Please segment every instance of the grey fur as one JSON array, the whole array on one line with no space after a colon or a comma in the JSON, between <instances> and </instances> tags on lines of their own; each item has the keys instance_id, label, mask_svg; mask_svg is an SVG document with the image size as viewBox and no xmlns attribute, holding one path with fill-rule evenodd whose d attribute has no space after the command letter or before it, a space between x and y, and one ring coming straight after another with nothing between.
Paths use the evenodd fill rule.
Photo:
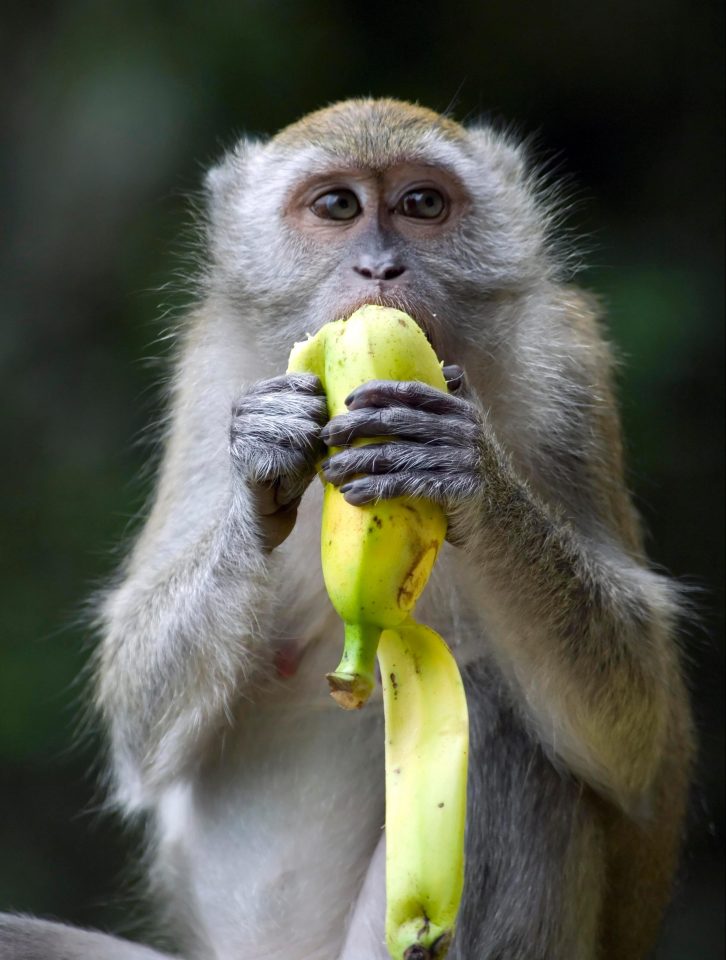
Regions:
<instances>
[{"instance_id":1,"label":"grey fur","mask_svg":"<svg viewBox=\"0 0 726 960\"><path fill-rule=\"evenodd\" d=\"M0 915L0 960L173 960L169 955L160 953L142 945L120 940L95 931L86 931L64 925L22 916Z\"/></svg>"},{"instance_id":2,"label":"grey fur","mask_svg":"<svg viewBox=\"0 0 726 960\"><path fill-rule=\"evenodd\" d=\"M311 480L323 437L340 444L358 435L395 437L390 446L339 451L327 468L334 482L351 481L350 500L406 493L436 498L449 513L450 533L418 613L449 640L466 675L473 741L467 836L467 883L454 960L640 960L651 944L668 894L678 848L691 752L690 720L674 638L677 594L644 558L637 520L625 489L609 352L592 302L565 281L568 265L553 234L557 212L519 145L487 128L462 129L418 107L369 99L335 106L293 126L268 143L242 141L207 177L209 262L200 273L201 301L182 328L161 471L149 518L101 607L96 702L110 739L113 801L124 814L148 821L150 880L188 960L378 960L384 958L382 905L383 743L379 698L351 717L328 699L322 675L338 661L341 630L324 594L318 550L321 484ZM327 427L316 383L283 375L291 344L366 301L399 306L421 323L442 358L467 370L457 396L434 396L424 387L374 385L353 398L351 412ZM297 225L289 210L300 184L341 169L385 172L405 160L454 179L467 194L462 216L446 229L405 243L371 224L365 239L343 232L326 244ZM390 280L365 275L361 258L395 256L398 274Z\"/></svg>"},{"instance_id":3,"label":"grey fur","mask_svg":"<svg viewBox=\"0 0 726 960\"><path fill-rule=\"evenodd\" d=\"M315 377L297 374L280 376L252 385L238 399L233 407L230 443L230 451L233 465L246 485L278 486L277 504L283 506L301 497L311 480L325 448L321 438L321 429L327 421L327 403L319 381Z\"/></svg>"}]
</instances>

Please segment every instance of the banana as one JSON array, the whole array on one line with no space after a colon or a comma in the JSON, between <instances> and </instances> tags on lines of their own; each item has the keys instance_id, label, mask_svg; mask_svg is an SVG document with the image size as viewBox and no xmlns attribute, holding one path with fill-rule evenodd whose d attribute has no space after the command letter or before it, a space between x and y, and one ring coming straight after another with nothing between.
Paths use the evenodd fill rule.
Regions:
<instances>
[{"instance_id":1,"label":"banana","mask_svg":"<svg viewBox=\"0 0 726 960\"><path fill-rule=\"evenodd\" d=\"M464 689L458 667L445 641L434 631L409 619L397 628L382 631L377 649L382 678L385 719L386 809L386 941L392 960L442 960L451 944L464 881L464 839L468 750L468 715Z\"/></svg>"},{"instance_id":2,"label":"banana","mask_svg":"<svg viewBox=\"0 0 726 960\"><path fill-rule=\"evenodd\" d=\"M336 487L325 484L321 537L322 566L326 588L332 603L345 625L344 652L337 670L327 675L333 697L345 709L361 708L374 687L375 656L381 629L398 627L412 612L425 586L446 533L446 518L439 506L424 501L403 498L362 506L350 506ZM289 359L288 372L309 372L318 376L325 390L331 418L346 411L345 399L353 389L372 379L421 381L445 391L446 384L438 358L418 325L405 312L368 304L346 319L328 323L315 336L294 346Z\"/></svg>"},{"instance_id":3,"label":"banana","mask_svg":"<svg viewBox=\"0 0 726 960\"><path fill-rule=\"evenodd\" d=\"M327 592L345 627L344 653L337 670L328 675L332 696L347 710L361 707L373 689L376 652L381 669L386 735L386 941L392 960L442 960L449 948L463 888L468 740L468 716L463 684L455 661L445 642L434 632L410 617L429 576L446 533L446 519L440 508L425 501L403 498L362 506L350 506L336 487L325 484L321 539L322 565ZM331 418L346 411L345 399L352 390L371 379L419 380L446 391L440 363L419 327L405 313L367 305L347 319L327 324L315 336L293 347L287 371L315 373L324 386Z\"/></svg>"}]
</instances>

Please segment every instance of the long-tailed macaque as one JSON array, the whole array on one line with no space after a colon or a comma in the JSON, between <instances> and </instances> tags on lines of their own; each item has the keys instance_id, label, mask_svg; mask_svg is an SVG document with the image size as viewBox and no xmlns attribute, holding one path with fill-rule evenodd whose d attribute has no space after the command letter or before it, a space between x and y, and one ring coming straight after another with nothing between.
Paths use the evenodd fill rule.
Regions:
<instances>
[{"instance_id":1,"label":"long-tailed macaque","mask_svg":"<svg viewBox=\"0 0 726 960\"><path fill-rule=\"evenodd\" d=\"M148 519L101 607L96 702L110 739L113 802L128 817L143 817L148 828L150 888L185 960L384 960L384 748L380 695L354 715L340 710L328 696L324 675L338 661L343 631L324 593L318 546L322 484L314 477L318 464L354 505L404 494L438 501L449 515L449 536L419 610L451 643L465 676L472 735L464 897L452 960L638 960L648 955L668 899L680 841L692 750L691 722L673 629L680 605L672 584L649 566L624 478L612 359L592 299L568 283L551 198L517 144L486 126L465 128L422 107L389 100L349 100L314 113L265 142L243 140L207 175L206 251L198 304L180 326L163 461ZM372 382L353 392L347 413L329 422L320 383L312 376L284 374L292 343L369 301L401 307L419 322L447 367L448 396L415 383ZM139 960L162 954L96 934L28 919L4 918L1 957ZM360 437L381 438L375 446L351 446Z\"/></svg>"}]
</instances>

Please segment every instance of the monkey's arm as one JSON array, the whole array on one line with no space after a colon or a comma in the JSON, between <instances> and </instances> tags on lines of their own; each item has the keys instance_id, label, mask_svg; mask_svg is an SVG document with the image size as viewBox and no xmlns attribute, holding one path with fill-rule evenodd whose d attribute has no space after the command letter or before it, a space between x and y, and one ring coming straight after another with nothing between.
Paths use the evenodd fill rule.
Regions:
<instances>
[{"instance_id":1,"label":"monkey's arm","mask_svg":"<svg viewBox=\"0 0 726 960\"><path fill-rule=\"evenodd\" d=\"M0 957L4 960L90 960L175 960L168 954L164 954L135 942L119 939L100 932L79 929L64 924L15 915L0 914Z\"/></svg>"},{"instance_id":2,"label":"monkey's arm","mask_svg":"<svg viewBox=\"0 0 726 960\"><path fill-rule=\"evenodd\" d=\"M454 541L471 557L479 583L477 594L491 628L491 636L500 664L515 684L545 746L571 770L632 813L645 813L666 742L672 686L679 682L671 630L676 605L667 583L648 569L603 518L582 529L526 482L502 447L478 404L416 384L372 382L356 391L349 402L350 413L331 421L322 434L328 445L345 445L360 437L396 437L392 443L349 448L327 461L326 478L341 486L350 503L402 495L423 496L440 502L449 513ZM619 477L609 477L605 486L623 483ZM579 480L587 487L589 473L583 469Z\"/></svg>"},{"instance_id":3,"label":"monkey's arm","mask_svg":"<svg viewBox=\"0 0 726 960\"><path fill-rule=\"evenodd\" d=\"M266 667L272 654L266 642L278 598L273 591L275 558L269 551L291 531L298 499L313 474L320 447L319 431L327 415L325 400L314 377L278 377L251 386L235 399L240 357L229 357L212 342L205 359L205 342L199 337L181 361L168 440L154 506L117 586L108 592L98 614L103 635L98 655L97 703L109 726L119 802L130 809L144 805L156 788L198 761L211 735L221 729L258 665Z\"/></svg>"}]
</instances>

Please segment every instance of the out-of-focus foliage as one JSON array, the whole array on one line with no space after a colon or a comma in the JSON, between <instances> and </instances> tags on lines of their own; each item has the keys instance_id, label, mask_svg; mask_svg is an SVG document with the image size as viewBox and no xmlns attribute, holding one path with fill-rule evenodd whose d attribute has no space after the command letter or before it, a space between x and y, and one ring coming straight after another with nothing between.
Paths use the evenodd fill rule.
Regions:
<instances>
[{"instance_id":1,"label":"out-of-focus foliage","mask_svg":"<svg viewBox=\"0 0 726 960\"><path fill-rule=\"evenodd\" d=\"M701 624L686 631L684 642L703 745L683 881L667 930L663 958L704 960L721 955L720 860L724 827L721 692L723 669L722 219L722 5L671 0L614 0L609 4L436 0L414 4L349 4L318 0L99 3L68 0L6 11L0 45L5 100L2 107L0 385L4 391L0 491L3 504L0 657L0 906L129 930L128 907L120 874L131 844L108 818L99 818L91 764L99 749L94 728L79 722L92 644L83 604L113 572L122 542L148 494L150 446L138 440L159 413L167 315L184 306L189 192L197 190L202 168L242 131L264 136L314 107L345 96L372 93L415 99L464 119L486 115L535 136L535 152L572 182L571 227L585 239L587 270L578 279L601 296L623 360L621 380L632 484L649 529L651 556L685 582L700 587Z\"/></svg>"}]
</instances>

